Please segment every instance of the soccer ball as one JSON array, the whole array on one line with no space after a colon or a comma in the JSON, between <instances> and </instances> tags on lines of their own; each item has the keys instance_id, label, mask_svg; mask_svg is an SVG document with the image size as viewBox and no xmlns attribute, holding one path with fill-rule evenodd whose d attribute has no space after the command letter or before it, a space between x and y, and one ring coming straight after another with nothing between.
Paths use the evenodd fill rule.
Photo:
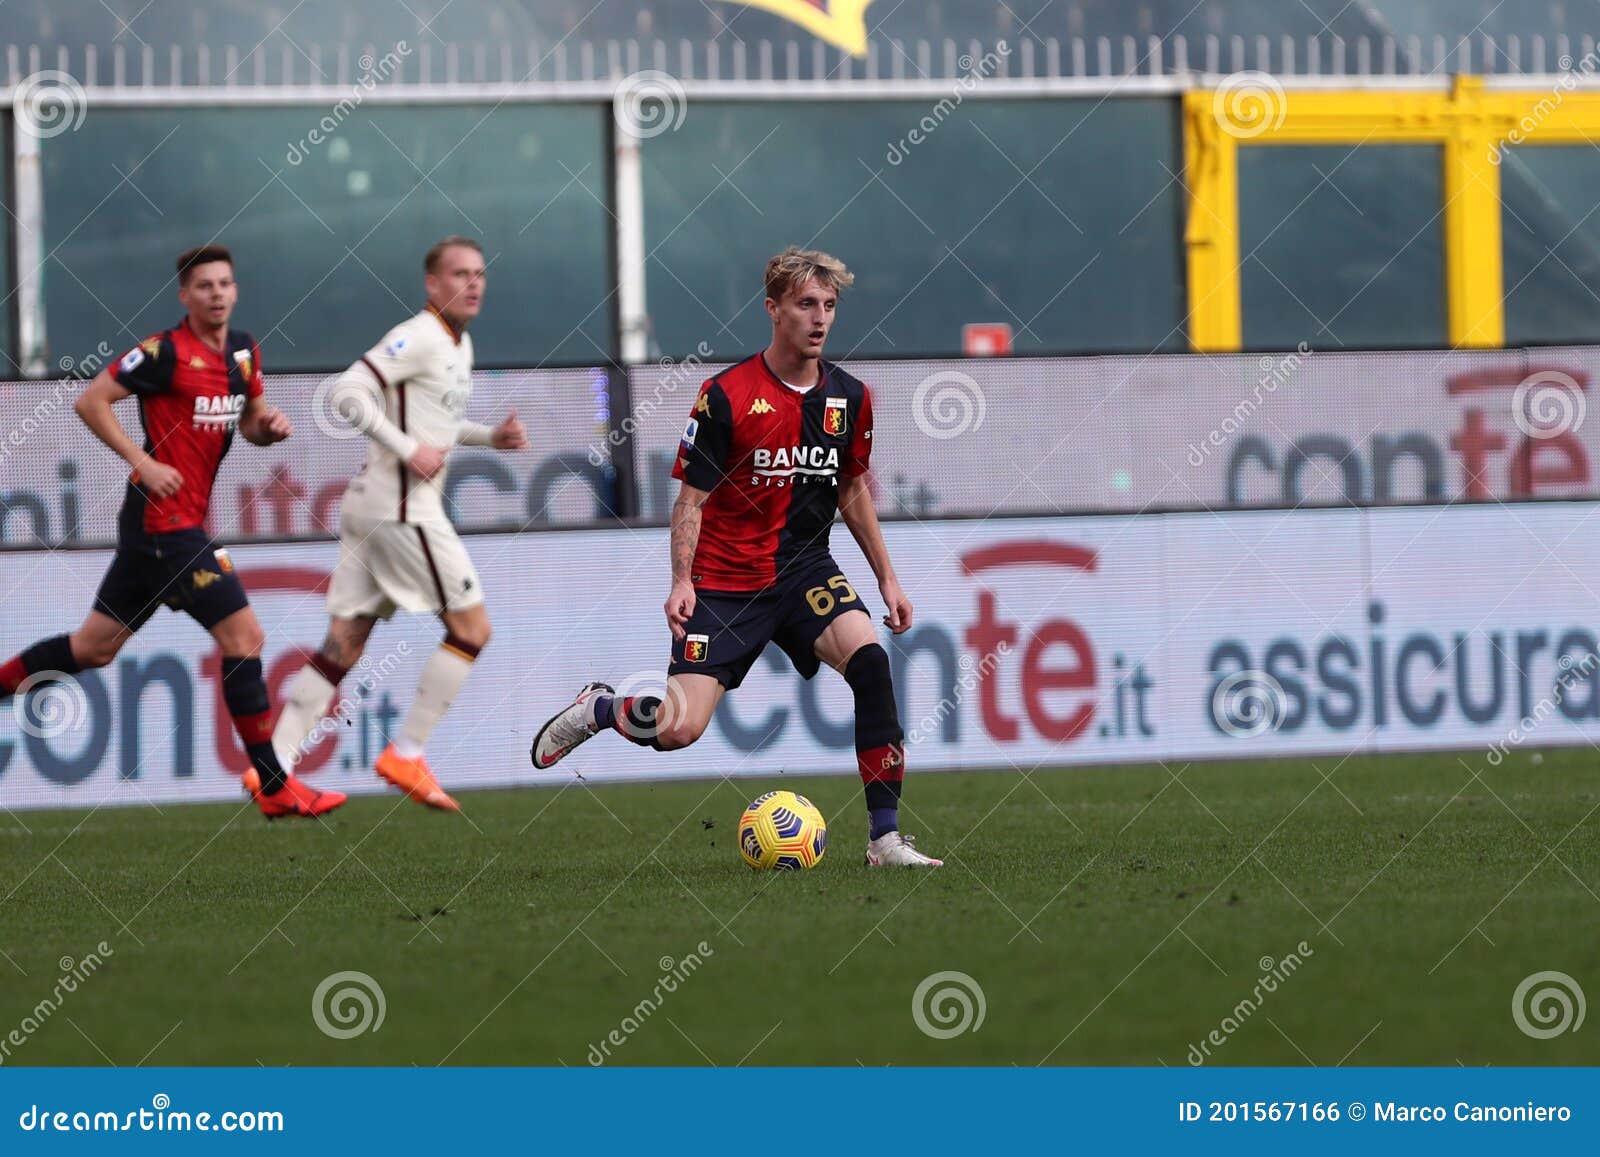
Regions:
<instances>
[{"instance_id":1,"label":"soccer ball","mask_svg":"<svg viewBox=\"0 0 1600 1157\"><path fill-rule=\"evenodd\" d=\"M739 843L742 856L751 868L759 870L800 870L813 868L823 857L827 841L826 821L820 811L805 797L789 791L765 793L753 801L742 815L739 825Z\"/></svg>"}]
</instances>

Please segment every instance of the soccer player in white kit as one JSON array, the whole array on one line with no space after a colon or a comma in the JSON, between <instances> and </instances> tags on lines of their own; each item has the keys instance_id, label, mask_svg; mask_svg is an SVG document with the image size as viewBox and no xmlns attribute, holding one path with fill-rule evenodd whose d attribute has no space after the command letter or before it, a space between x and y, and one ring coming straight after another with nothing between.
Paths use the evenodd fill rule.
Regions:
<instances>
[{"instance_id":1,"label":"soccer player in white kit","mask_svg":"<svg viewBox=\"0 0 1600 1157\"><path fill-rule=\"evenodd\" d=\"M426 308L397 326L343 374L329 395L333 410L370 438L366 463L345 490L340 513L340 558L328 591L329 630L321 648L291 681L272 739L280 761L289 769L302 757L308 739L331 706L340 681L359 660L375 622L399 611L438 614L447 633L439 649L427 661L414 699L397 734L374 763L378 775L424 805L458 812L459 805L441 789L423 754L426 740L460 689L491 632L481 584L467 551L445 513L443 499L447 454L455 445L479 445L507 451L527 448L525 429L513 411L494 428L464 419L472 391L473 347L465 329L481 308L487 271L479 244L455 235L433 246L425 257Z\"/></svg>"}]
</instances>

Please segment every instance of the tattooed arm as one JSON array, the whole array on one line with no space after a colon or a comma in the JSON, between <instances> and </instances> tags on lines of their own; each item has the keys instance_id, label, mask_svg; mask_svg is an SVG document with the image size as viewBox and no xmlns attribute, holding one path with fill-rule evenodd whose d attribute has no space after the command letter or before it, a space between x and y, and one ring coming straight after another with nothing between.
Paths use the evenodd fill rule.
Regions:
<instances>
[{"instance_id":1,"label":"tattooed arm","mask_svg":"<svg viewBox=\"0 0 1600 1157\"><path fill-rule=\"evenodd\" d=\"M674 637L682 640L685 634L683 625L692 615L696 605L696 596L691 573L701 529L703 506L710 495L710 491L698 489L685 483L681 488L671 515L671 547L672 587L664 608Z\"/></svg>"}]
</instances>

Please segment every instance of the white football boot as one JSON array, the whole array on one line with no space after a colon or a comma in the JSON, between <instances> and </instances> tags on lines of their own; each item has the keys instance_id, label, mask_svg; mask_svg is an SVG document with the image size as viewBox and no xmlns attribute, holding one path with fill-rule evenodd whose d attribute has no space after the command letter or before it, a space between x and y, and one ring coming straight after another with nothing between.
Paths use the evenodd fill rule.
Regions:
<instances>
[{"instance_id":1,"label":"white football boot","mask_svg":"<svg viewBox=\"0 0 1600 1157\"><path fill-rule=\"evenodd\" d=\"M613 687L600 682L591 682L582 688L573 702L546 722L537 735L530 750L531 762L536 769L543 770L551 768L574 749L593 736L598 730L594 714L594 699L601 694L613 694Z\"/></svg>"},{"instance_id":2,"label":"white football boot","mask_svg":"<svg viewBox=\"0 0 1600 1157\"><path fill-rule=\"evenodd\" d=\"M891 831L867 844L865 862L868 867L901 867L922 868L943 866L943 861L923 854L914 847L914 837L905 836L898 831Z\"/></svg>"}]
</instances>

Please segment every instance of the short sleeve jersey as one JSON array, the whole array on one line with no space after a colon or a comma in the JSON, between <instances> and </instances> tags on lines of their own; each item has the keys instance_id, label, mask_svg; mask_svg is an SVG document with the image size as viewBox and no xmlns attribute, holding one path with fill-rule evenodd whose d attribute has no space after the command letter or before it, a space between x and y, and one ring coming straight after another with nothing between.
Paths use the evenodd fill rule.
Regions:
<instances>
[{"instance_id":1,"label":"short sleeve jersey","mask_svg":"<svg viewBox=\"0 0 1600 1157\"><path fill-rule=\"evenodd\" d=\"M712 591L754 592L772 586L791 563L828 553L830 529L838 509L838 478L862 475L869 469L873 420L870 394L864 384L832 363L821 362L818 384L804 392L796 391L779 379L759 353L705 383L694 405L679 450L672 476L711 494L702 510L701 532L691 575L695 586Z\"/></svg>"},{"instance_id":2,"label":"short sleeve jersey","mask_svg":"<svg viewBox=\"0 0 1600 1157\"><path fill-rule=\"evenodd\" d=\"M184 483L174 495L157 500L144 490L136 473L132 476L119 520L119 535L126 538L204 527L217 472L249 399L261 396L264 390L258 345L247 332L229 329L220 352L203 341L185 319L179 325L150 337L126 352L109 372L114 380L137 397L145 436L143 450L158 462L178 470Z\"/></svg>"}]
</instances>

